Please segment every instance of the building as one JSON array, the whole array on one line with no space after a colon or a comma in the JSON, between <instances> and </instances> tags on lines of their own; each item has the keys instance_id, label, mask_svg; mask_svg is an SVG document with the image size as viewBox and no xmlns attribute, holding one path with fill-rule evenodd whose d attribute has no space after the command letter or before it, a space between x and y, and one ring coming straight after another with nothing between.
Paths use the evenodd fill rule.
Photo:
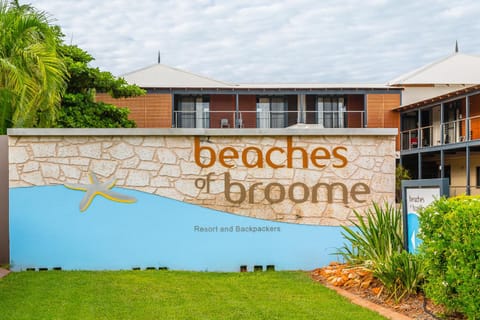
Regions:
<instances>
[{"instance_id":1,"label":"building","mask_svg":"<svg viewBox=\"0 0 480 320\"><path fill-rule=\"evenodd\" d=\"M443 59L392 80L389 84L398 87L403 87L402 98L402 105L395 109L400 115L400 163L407 168L415 179L442 178L450 178L450 195L469 194L478 194L477 187L480 187L480 159L479 155L480 137L480 66L480 57L455 53Z\"/></svg>"},{"instance_id":2,"label":"building","mask_svg":"<svg viewBox=\"0 0 480 320\"><path fill-rule=\"evenodd\" d=\"M478 153L480 144L480 57L456 52L449 56L400 76L384 84L287 84L281 83L259 84L234 84L218 81L160 64L129 73L124 76L129 83L134 83L147 90L147 96L117 100L105 94L99 94L97 99L131 108L131 117L141 127L208 128L282 128L300 124L313 124L317 127L332 128L398 128L399 134L397 141L398 162L408 169L414 179L421 179L445 177L450 179L451 194L476 193L476 187L480 187L480 158Z\"/></svg>"},{"instance_id":3,"label":"building","mask_svg":"<svg viewBox=\"0 0 480 320\"><path fill-rule=\"evenodd\" d=\"M392 110L400 105L401 88L380 84L231 84L214 80L160 64L158 64L130 73L124 76L129 83L134 83L147 90L147 96L124 99L112 99L106 94L98 94L97 99L120 106L128 106L131 110L131 116L139 127L176 128L283 128L298 124L315 124L325 128L371 128L398 127L398 114Z\"/></svg>"}]
</instances>

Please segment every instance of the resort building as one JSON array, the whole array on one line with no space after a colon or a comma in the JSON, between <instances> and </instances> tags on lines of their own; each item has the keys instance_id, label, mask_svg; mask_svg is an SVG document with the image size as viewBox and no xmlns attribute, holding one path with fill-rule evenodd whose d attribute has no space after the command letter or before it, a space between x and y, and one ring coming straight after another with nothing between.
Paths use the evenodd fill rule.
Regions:
<instances>
[{"instance_id":1,"label":"resort building","mask_svg":"<svg viewBox=\"0 0 480 320\"><path fill-rule=\"evenodd\" d=\"M400 139L400 163L408 169L414 179L446 178L450 179L450 195L480 193L477 189L480 185L480 74L480 57L455 53L450 56L392 80L388 85L405 88L402 92L402 105L395 109L400 115L400 125L399 129Z\"/></svg>"},{"instance_id":2,"label":"resort building","mask_svg":"<svg viewBox=\"0 0 480 320\"><path fill-rule=\"evenodd\" d=\"M131 118L135 120L139 127L178 128L283 128L299 124L314 124L324 128L371 128L398 127L398 114L392 110L399 106L402 88L378 84L231 84L214 80L160 64L157 64L123 76L127 81L146 89L147 96L124 99L113 99L106 94L98 94L97 99L120 106L128 106L131 111Z\"/></svg>"},{"instance_id":3,"label":"resort building","mask_svg":"<svg viewBox=\"0 0 480 320\"><path fill-rule=\"evenodd\" d=\"M265 129L298 126L313 128L398 128L397 149L397 161L411 173L413 179L421 179L445 177L450 179L451 194L474 194L480 184L480 57L456 52L440 60L400 76L384 84L340 84L300 83L236 84L219 81L160 64L156 64L123 76L127 81L138 85L147 91L146 96L124 99L113 99L108 94L98 93L97 99L124 107L130 107L132 117L141 128L260 128Z\"/></svg>"}]
</instances>

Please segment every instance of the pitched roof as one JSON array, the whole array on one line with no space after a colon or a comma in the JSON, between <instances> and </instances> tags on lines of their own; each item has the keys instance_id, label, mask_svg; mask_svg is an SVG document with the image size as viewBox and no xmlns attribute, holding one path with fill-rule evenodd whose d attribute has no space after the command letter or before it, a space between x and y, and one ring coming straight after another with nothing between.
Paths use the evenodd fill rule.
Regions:
<instances>
[{"instance_id":1,"label":"pitched roof","mask_svg":"<svg viewBox=\"0 0 480 320\"><path fill-rule=\"evenodd\" d=\"M465 88L459 89L439 95L429 98L411 103L402 105L392 110L397 111L403 111L416 108L424 107L440 103L444 101L451 100L457 98L463 97L467 95L471 95L480 92L480 84L476 85L473 85Z\"/></svg>"},{"instance_id":2,"label":"pitched roof","mask_svg":"<svg viewBox=\"0 0 480 320\"><path fill-rule=\"evenodd\" d=\"M392 88L384 84L345 84L305 83L269 83L241 84L229 83L216 80L162 64L156 64L123 75L122 77L130 84L135 84L143 88L202 88L250 90L261 89L283 89L306 90L329 89L337 89L341 90L348 89L361 89L372 90L379 89L383 90L393 89L395 90L399 88Z\"/></svg>"},{"instance_id":3,"label":"pitched roof","mask_svg":"<svg viewBox=\"0 0 480 320\"><path fill-rule=\"evenodd\" d=\"M462 54L460 53L455 53L442 59L412 71L402 75L388 82L388 85L396 86L444 84L476 84L480 83L480 56Z\"/></svg>"},{"instance_id":4,"label":"pitched roof","mask_svg":"<svg viewBox=\"0 0 480 320\"><path fill-rule=\"evenodd\" d=\"M125 74L122 76L128 83L137 85L143 88L230 88L235 85L219 81L195 74L162 64L155 64L142 69Z\"/></svg>"}]
</instances>

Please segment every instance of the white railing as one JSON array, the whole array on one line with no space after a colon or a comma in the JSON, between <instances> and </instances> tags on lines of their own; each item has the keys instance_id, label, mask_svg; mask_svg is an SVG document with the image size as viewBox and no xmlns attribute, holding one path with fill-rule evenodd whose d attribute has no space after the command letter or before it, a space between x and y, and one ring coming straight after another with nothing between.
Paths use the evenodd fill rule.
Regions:
<instances>
[{"instance_id":1,"label":"white railing","mask_svg":"<svg viewBox=\"0 0 480 320\"><path fill-rule=\"evenodd\" d=\"M401 132L401 144L402 150L407 150L411 149L418 148L428 147L433 145L433 134L434 126L426 126L417 129L413 129L407 130Z\"/></svg>"},{"instance_id":2,"label":"white railing","mask_svg":"<svg viewBox=\"0 0 480 320\"><path fill-rule=\"evenodd\" d=\"M253 111L214 111L207 109L199 111L173 111L173 127L180 128L283 128L300 123L309 124L319 124L320 127L331 128L362 128L364 123L364 111L325 111L321 113L314 111L299 112L297 111L267 111L260 109Z\"/></svg>"},{"instance_id":3,"label":"white railing","mask_svg":"<svg viewBox=\"0 0 480 320\"><path fill-rule=\"evenodd\" d=\"M447 122L442 125L443 129L443 143L445 144L461 142L465 141L469 139L465 134L465 129L466 119L460 119L456 120ZM471 121L471 119L468 120Z\"/></svg>"},{"instance_id":4,"label":"white railing","mask_svg":"<svg viewBox=\"0 0 480 320\"><path fill-rule=\"evenodd\" d=\"M444 144L460 143L463 142L478 139L480 136L480 132L476 129L480 127L480 116L474 116L474 117L459 119L446 122L440 125L434 125L401 131L400 134L400 142L402 150L407 150L434 146ZM467 121L469 125L469 133L467 133Z\"/></svg>"}]
</instances>

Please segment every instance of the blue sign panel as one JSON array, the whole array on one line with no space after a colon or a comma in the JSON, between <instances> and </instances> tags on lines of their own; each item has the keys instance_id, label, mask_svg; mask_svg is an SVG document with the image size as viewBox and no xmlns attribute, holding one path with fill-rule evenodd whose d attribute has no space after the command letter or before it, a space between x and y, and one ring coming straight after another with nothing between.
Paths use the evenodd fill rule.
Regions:
<instances>
[{"instance_id":1,"label":"blue sign panel","mask_svg":"<svg viewBox=\"0 0 480 320\"><path fill-rule=\"evenodd\" d=\"M109 270L153 267L158 268L164 267L179 270L214 271L238 271L243 264L251 271L254 265L274 265L276 270L312 269L336 260L335 252L343 243L340 227L302 225L269 221L231 214L159 196L128 189L117 188L107 184L89 189L83 185L26 187L10 189L10 223L11 269L24 270L28 268L51 268L60 267L65 270Z\"/></svg>"}]
</instances>

